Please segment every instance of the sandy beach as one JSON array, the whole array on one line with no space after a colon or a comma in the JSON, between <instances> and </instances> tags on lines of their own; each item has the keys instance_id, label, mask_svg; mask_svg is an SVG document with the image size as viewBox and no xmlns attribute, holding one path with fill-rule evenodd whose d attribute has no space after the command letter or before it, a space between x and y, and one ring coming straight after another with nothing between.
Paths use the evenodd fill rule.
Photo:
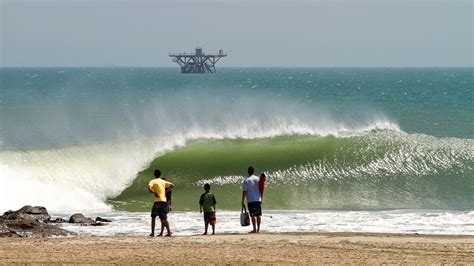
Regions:
<instances>
[{"instance_id":1,"label":"sandy beach","mask_svg":"<svg viewBox=\"0 0 474 266\"><path fill-rule=\"evenodd\" d=\"M52 238L0 238L0 263L117 263L121 264L136 263L190 263L240 264L251 263L304 264L324 263L337 264L349 263L364 264L395 263L452 264L474 264L474 236L405 235L397 234L341 233L284 233L261 235L232 234L209 236L174 236L170 238L160 237L151 238L146 236L102 237L85 236Z\"/></svg>"}]
</instances>

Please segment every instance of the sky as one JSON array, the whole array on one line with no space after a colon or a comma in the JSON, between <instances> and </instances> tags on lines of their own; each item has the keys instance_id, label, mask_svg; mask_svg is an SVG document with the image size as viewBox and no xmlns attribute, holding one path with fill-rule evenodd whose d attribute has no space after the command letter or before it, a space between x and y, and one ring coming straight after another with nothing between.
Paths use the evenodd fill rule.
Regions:
<instances>
[{"instance_id":1,"label":"sky","mask_svg":"<svg viewBox=\"0 0 474 266\"><path fill-rule=\"evenodd\" d=\"M449 0L443 1L413 0L300 0L206 0L202 1L182 0L135 1L99 0L46 1L0 0L0 66L125 66L166 67L175 65L167 55L171 52L191 52L197 47L202 47L206 53L213 53L223 48L229 56L219 61L218 66L228 66L335 67L421 67L425 66L472 67L474 60L473 12L474 0Z\"/></svg>"}]
</instances>

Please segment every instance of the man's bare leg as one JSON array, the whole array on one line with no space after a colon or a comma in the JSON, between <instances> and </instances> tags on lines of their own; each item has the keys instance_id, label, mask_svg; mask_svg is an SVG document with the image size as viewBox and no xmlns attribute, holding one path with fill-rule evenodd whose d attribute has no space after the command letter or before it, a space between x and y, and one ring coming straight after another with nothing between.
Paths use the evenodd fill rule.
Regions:
<instances>
[{"instance_id":1,"label":"man's bare leg","mask_svg":"<svg viewBox=\"0 0 474 266\"><path fill-rule=\"evenodd\" d=\"M208 229L208 227L209 223L205 222L205 233L204 231L203 235L207 235Z\"/></svg>"},{"instance_id":2,"label":"man's bare leg","mask_svg":"<svg viewBox=\"0 0 474 266\"><path fill-rule=\"evenodd\" d=\"M261 217L262 216L257 216L257 231L255 232L259 233L260 231Z\"/></svg>"},{"instance_id":3,"label":"man's bare leg","mask_svg":"<svg viewBox=\"0 0 474 266\"><path fill-rule=\"evenodd\" d=\"M159 235L157 236L163 236L164 226L162 222L161 223L161 230Z\"/></svg>"},{"instance_id":4,"label":"man's bare leg","mask_svg":"<svg viewBox=\"0 0 474 266\"><path fill-rule=\"evenodd\" d=\"M162 225L164 225L164 226L167 230L167 235L164 236L171 236L172 234L171 230L170 229L169 222L167 220L161 219Z\"/></svg>"},{"instance_id":5,"label":"man's bare leg","mask_svg":"<svg viewBox=\"0 0 474 266\"><path fill-rule=\"evenodd\" d=\"M215 224L210 225L212 226L212 235L216 234L215 233Z\"/></svg>"},{"instance_id":6,"label":"man's bare leg","mask_svg":"<svg viewBox=\"0 0 474 266\"><path fill-rule=\"evenodd\" d=\"M253 228L253 231L249 232L250 233L254 233L258 232L256 230L256 218L255 216L251 216L251 220Z\"/></svg>"},{"instance_id":7,"label":"man's bare leg","mask_svg":"<svg viewBox=\"0 0 474 266\"><path fill-rule=\"evenodd\" d=\"M153 237L155 233L155 223L156 217L152 217L151 220L151 234L149 236Z\"/></svg>"}]
</instances>

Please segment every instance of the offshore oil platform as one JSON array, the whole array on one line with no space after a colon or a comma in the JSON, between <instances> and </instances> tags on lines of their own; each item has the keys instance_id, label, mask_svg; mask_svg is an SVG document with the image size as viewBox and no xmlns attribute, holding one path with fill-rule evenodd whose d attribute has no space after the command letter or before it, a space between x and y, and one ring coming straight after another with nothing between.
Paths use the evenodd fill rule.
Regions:
<instances>
[{"instance_id":1,"label":"offshore oil platform","mask_svg":"<svg viewBox=\"0 0 474 266\"><path fill-rule=\"evenodd\" d=\"M171 54L170 52L169 56L172 57L172 61L177 63L181 68L181 73L216 73L215 65L221 58L227 56L222 49L216 54L205 54L202 48L196 48L194 54L185 53Z\"/></svg>"}]
</instances>

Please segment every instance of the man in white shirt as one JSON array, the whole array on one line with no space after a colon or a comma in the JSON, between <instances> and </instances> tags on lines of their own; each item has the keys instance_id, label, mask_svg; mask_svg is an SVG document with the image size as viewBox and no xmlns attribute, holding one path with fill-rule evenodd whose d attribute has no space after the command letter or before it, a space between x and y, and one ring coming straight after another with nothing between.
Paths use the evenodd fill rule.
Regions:
<instances>
[{"instance_id":1,"label":"man in white shirt","mask_svg":"<svg viewBox=\"0 0 474 266\"><path fill-rule=\"evenodd\" d=\"M251 218L253 229L250 233L260 233L261 214L262 215L261 205L262 199L259 188L259 177L254 175L255 170L251 165L248 169L249 178L248 176L243 182L242 203L243 206L246 198L247 200L248 208Z\"/></svg>"}]
</instances>

